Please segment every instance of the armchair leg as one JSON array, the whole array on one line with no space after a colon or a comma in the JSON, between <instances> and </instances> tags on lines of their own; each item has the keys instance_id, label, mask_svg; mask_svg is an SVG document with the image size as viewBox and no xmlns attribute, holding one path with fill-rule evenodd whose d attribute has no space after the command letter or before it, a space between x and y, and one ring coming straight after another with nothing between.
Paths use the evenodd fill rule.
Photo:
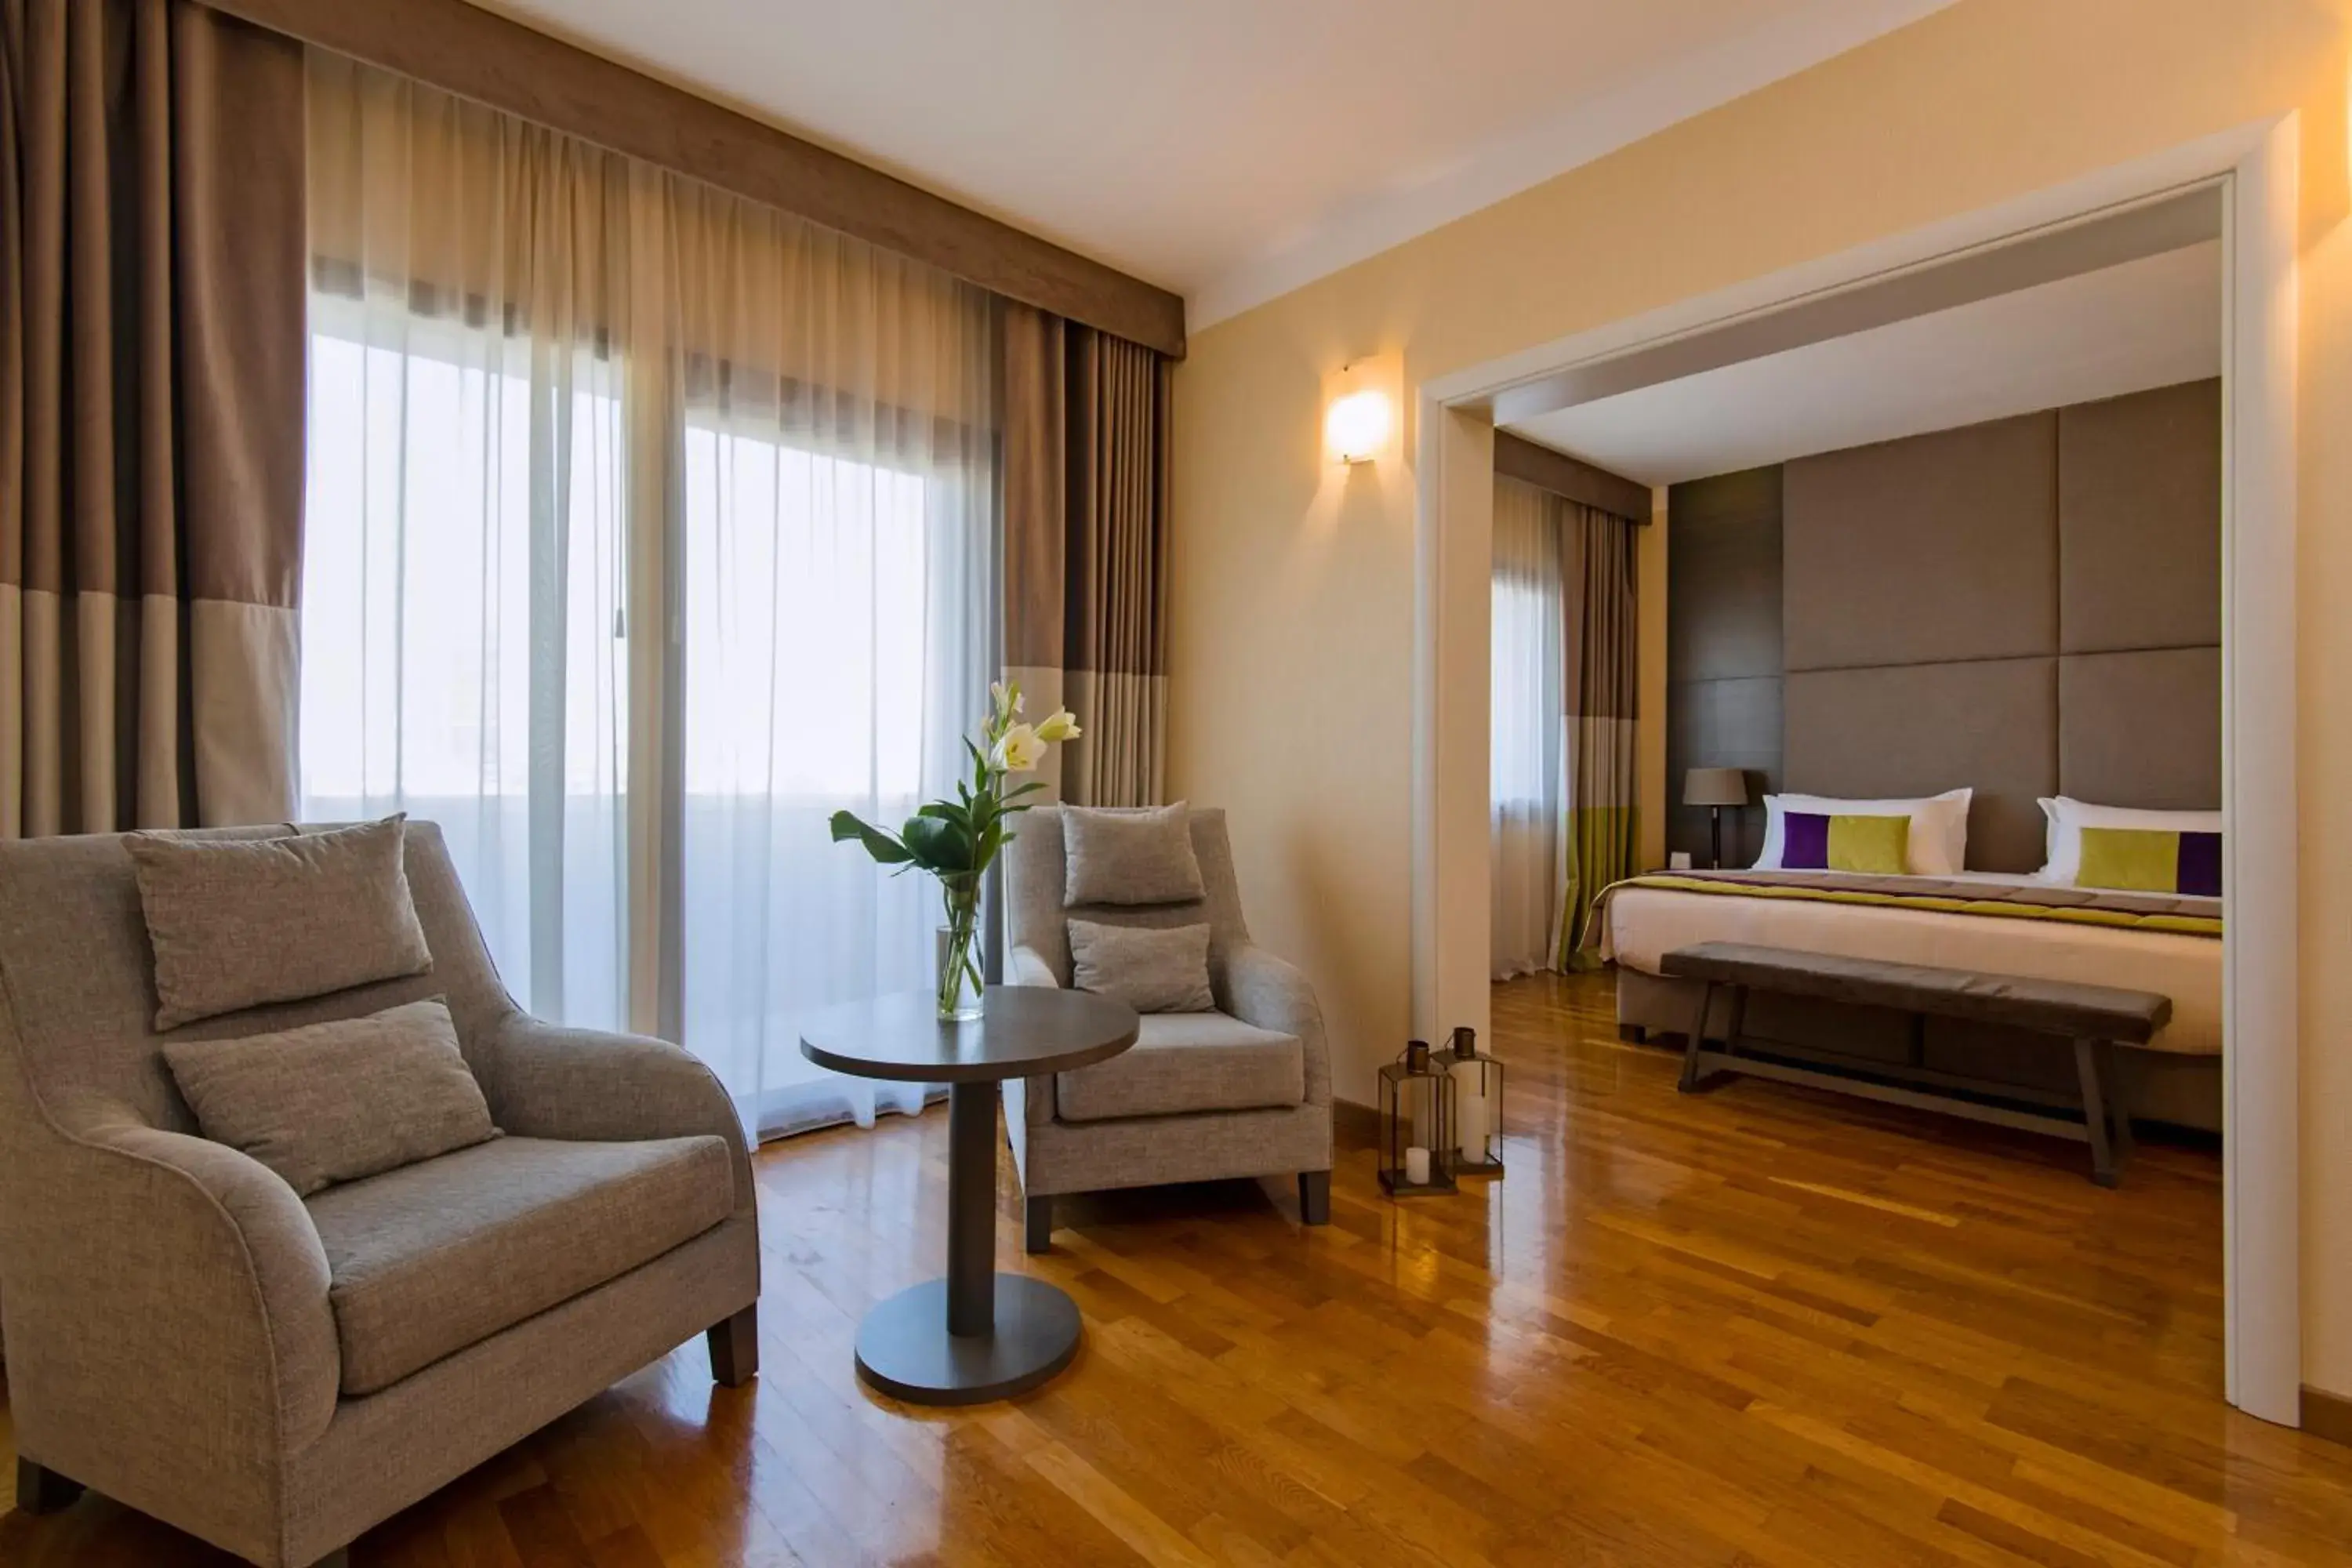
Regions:
<instances>
[{"instance_id":1,"label":"armchair leg","mask_svg":"<svg viewBox=\"0 0 2352 1568\"><path fill-rule=\"evenodd\" d=\"M84 1491L83 1486L20 1455L16 1467L16 1507L20 1511L35 1515L53 1513L71 1505Z\"/></svg>"},{"instance_id":2,"label":"armchair leg","mask_svg":"<svg viewBox=\"0 0 2352 1568\"><path fill-rule=\"evenodd\" d=\"M756 1303L708 1330L706 1337L714 1381L726 1387L739 1387L756 1375L760 1368Z\"/></svg>"},{"instance_id":3,"label":"armchair leg","mask_svg":"<svg viewBox=\"0 0 2352 1568\"><path fill-rule=\"evenodd\" d=\"M1330 1170L1298 1173L1297 1181L1302 1221L1310 1226L1327 1226L1330 1219Z\"/></svg>"},{"instance_id":4,"label":"armchair leg","mask_svg":"<svg viewBox=\"0 0 2352 1568\"><path fill-rule=\"evenodd\" d=\"M1024 1251L1032 1255L1044 1254L1051 1249L1051 1235L1054 1228L1054 1198L1050 1195L1031 1195L1026 1197L1024 1205Z\"/></svg>"}]
</instances>

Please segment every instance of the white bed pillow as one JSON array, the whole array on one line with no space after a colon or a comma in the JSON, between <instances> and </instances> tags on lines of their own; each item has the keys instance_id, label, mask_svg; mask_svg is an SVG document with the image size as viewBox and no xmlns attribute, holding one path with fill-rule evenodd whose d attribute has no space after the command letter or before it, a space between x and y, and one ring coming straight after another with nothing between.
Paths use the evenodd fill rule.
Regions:
<instances>
[{"instance_id":1,"label":"white bed pillow","mask_svg":"<svg viewBox=\"0 0 2352 1568\"><path fill-rule=\"evenodd\" d=\"M1906 850L1906 871L1915 876L1950 877L1964 869L1968 815L1973 789L1963 787L1926 798L1857 800L1790 794L1764 795L1768 816L1763 847L1754 868L1780 868L1785 851L1785 815L1791 812L1832 816L1906 816L1911 820Z\"/></svg>"},{"instance_id":2,"label":"white bed pillow","mask_svg":"<svg viewBox=\"0 0 2352 1568\"><path fill-rule=\"evenodd\" d=\"M2047 818L2045 864L2036 875L2042 880L2069 886L2075 884L2081 867L2083 828L2086 826L2166 832L2221 833L2221 814L2217 810L2161 811L2102 805L2063 797L2039 797L2037 802Z\"/></svg>"}]
</instances>

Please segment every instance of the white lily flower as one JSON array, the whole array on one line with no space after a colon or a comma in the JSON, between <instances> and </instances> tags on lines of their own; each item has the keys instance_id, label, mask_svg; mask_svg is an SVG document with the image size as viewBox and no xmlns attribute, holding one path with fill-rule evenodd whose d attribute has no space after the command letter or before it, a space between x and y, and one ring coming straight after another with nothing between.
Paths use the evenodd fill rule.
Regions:
<instances>
[{"instance_id":1,"label":"white lily flower","mask_svg":"<svg viewBox=\"0 0 2352 1568\"><path fill-rule=\"evenodd\" d=\"M1082 731L1072 712L1066 709L1060 709L1035 727L1035 734L1040 741L1047 742L1059 742L1078 738Z\"/></svg>"},{"instance_id":2,"label":"white lily flower","mask_svg":"<svg viewBox=\"0 0 2352 1568\"><path fill-rule=\"evenodd\" d=\"M1034 728L1025 723L1016 723L1006 730L992 750L991 765L1003 773L1024 773L1033 771L1044 758L1045 745Z\"/></svg>"}]
</instances>

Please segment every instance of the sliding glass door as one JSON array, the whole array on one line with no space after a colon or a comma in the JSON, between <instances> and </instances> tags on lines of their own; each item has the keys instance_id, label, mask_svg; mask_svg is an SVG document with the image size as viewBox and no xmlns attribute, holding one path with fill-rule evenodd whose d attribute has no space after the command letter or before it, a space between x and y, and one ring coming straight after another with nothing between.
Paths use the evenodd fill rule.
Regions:
<instances>
[{"instance_id":1,"label":"sliding glass door","mask_svg":"<svg viewBox=\"0 0 2352 1568\"><path fill-rule=\"evenodd\" d=\"M520 1001L550 1017L606 1028L625 1021L623 822L625 811L628 651L623 605L623 469L617 366L590 359L534 367L527 349L494 335L363 313L348 300L317 299L312 318L299 758L303 816L311 821L355 820L403 810L442 826L501 974Z\"/></svg>"}]
</instances>

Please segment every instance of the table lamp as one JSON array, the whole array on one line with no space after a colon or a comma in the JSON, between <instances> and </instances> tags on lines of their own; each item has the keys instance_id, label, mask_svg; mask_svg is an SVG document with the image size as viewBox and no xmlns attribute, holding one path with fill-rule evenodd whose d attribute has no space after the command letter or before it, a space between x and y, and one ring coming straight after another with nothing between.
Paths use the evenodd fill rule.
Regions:
<instances>
[{"instance_id":1,"label":"table lamp","mask_svg":"<svg viewBox=\"0 0 2352 1568\"><path fill-rule=\"evenodd\" d=\"M1745 773L1742 769L1725 767L1699 767L1686 771L1685 805L1708 806L1711 819L1711 866L1720 869L1722 863L1721 814L1724 806L1743 807L1749 802Z\"/></svg>"}]
</instances>

